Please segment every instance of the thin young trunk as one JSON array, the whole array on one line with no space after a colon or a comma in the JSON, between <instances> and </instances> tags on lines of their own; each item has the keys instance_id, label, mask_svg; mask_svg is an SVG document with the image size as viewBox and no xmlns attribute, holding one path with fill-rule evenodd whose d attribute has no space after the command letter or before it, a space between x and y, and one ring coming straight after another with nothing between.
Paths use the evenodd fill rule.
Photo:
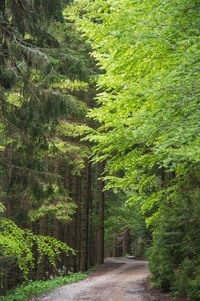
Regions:
<instances>
[{"instance_id":1,"label":"thin young trunk","mask_svg":"<svg viewBox=\"0 0 200 301\"><path fill-rule=\"evenodd\" d=\"M64 233L63 242L64 242L69 245L69 241L70 229L70 225L67 223L65 223L64 226ZM64 266L67 272L68 271L70 270L70 265L69 256L65 255L64 254L63 263Z\"/></svg>"},{"instance_id":2,"label":"thin young trunk","mask_svg":"<svg viewBox=\"0 0 200 301\"><path fill-rule=\"evenodd\" d=\"M68 166L67 164L65 168L64 181L64 186L68 193L69 197L71 197L71 185L72 177L69 164ZM69 222L66 222L64 225L64 242L70 246L70 240L71 226ZM68 256L64 255L63 262L64 266L66 270L66 271L70 271L71 269L70 256Z\"/></svg>"},{"instance_id":3,"label":"thin young trunk","mask_svg":"<svg viewBox=\"0 0 200 301\"><path fill-rule=\"evenodd\" d=\"M83 271L87 270L87 266L88 246L88 209L89 205L88 194L88 173L87 168L88 170L88 165L87 165L85 170L85 174L82 177L82 189L81 208L81 240L80 259L80 270Z\"/></svg>"},{"instance_id":4,"label":"thin young trunk","mask_svg":"<svg viewBox=\"0 0 200 301\"><path fill-rule=\"evenodd\" d=\"M77 203L77 251L76 262L77 270L80 271L80 267L81 249L81 213L82 215L81 208L81 195L82 191L81 182L81 177L78 177L78 186Z\"/></svg>"},{"instance_id":5,"label":"thin young trunk","mask_svg":"<svg viewBox=\"0 0 200 301\"><path fill-rule=\"evenodd\" d=\"M42 279L45 274L46 269L45 258L42 258L40 263L38 264L37 271L37 279ZM39 226L39 234L42 235L46 235L47 233L47 217L45 216L40 219Z\"/></svg>"},{"instance_id":6,"label":"thin young trunk","mask_svg":"<svg viewBox=\"0 0 200 301\"><path fill-rule=\"evenodd\" d=\"M96 226L94 222L94 217L96 216L95 211L96 211L96 207L94 204L93 200L97 199L96 198L95 192L96 192L96 181L95 169L92 169L90 164L89 179L89 189L90 187L89 196L89 206L90 214L89 219L88 246L88 261L89 267L93 266L96 262ZM93 174L92 172L93 170Z\"/></svg>"},{"instance_id":7,"label":"thin young trunk","mask_svg":"<svg viewBox=\"0 0 200 301\"><path fill-rule=\"evenodd\" d=\"M57 239L58 240L60 240L60 222L55 218L57 217L54 217L53 222L53 237ZM54 172L57 174L59 174L60 168L60 163L59 158L55 158L54 161ZM55 262L57 267L58 267L59 263L59 262L57 259ZM54 273L57 273L56 269L54 267Z\"/></svg>"},{"instance_id":8,"label":"thin young trunk","mask_svg":"<svg viewBox=\"0 0 200 301\"><path fill-rule=\"evenodd\" d=\"M128 251L129 245L128 247L129 235L129 229L125 229L122 240L122 256L124 256L129 253Z\"/></svg>"},{"instance_id":9,"label":"thin young trunk","mask_svg":"<svg viewBox=\"0 0 200 301\"><path fill-rule=\"evenodd\" d=\"M100 192L99 209L99 224L97 236L97 262L99 263L103 263L104 259L104 190L103 192L104 187L104 183L102 180L100 183ZM102 163L100 167L100 173L102 176L102 174L104 170L104 164Z\"/></svg>"},{"instance_id":10,"label":"thin young trunk","mask_svg":"<svg viewBox=\"0 0 200 301\"><path fill-rule=\"evenodd\" d=\"M76 213L72 216L71 227L71 240L70 247L71 247L76 250L78 249L78 239L77 235L78 219L78 211L76 208ZM72 198L75 204L78 206L78 194L79 186L78 188L79 183L78 176L73 176L72 181ZM78 271L77 270L77 263L76 256L72 254L71 263L73 271L74 272Z\"/></svg>"},{"instance_id":11,"label":"thin young trunk","mask_svg":"<svg viewBox=\"0 0 200 301\"><path fill-rule=\"evenodd\" d=\"M87 189L87 193L86 198L87 196L86 203L86 270L88 269L89 255L89 213L91 201L91 163L88 162L86 166L86 173Z\"/></svg>"}]
</instances>

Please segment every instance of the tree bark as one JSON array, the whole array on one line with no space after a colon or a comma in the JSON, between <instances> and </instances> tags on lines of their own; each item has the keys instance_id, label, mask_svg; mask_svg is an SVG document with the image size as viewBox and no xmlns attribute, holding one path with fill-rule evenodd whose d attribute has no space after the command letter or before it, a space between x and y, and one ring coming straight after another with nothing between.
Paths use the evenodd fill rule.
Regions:
<instances>
[{"instance_id":1,"label":"tree bark","mask_svg":"<svg viewBox=\"0 0 200 301\"><path fill-rule=\"evenodd\" d=\"M99 224L97 236L97 262L99 263L103 263L104 261L104 190L103 192L104 187L104 183L102 180L100 183L100 191L99 210ZM104 165L102 162L99 169L100 170L100 174L101 176L104 170Z\"/></svg>"},{"instance_id":2,"label":"tree bark","mask_svg":"<svg viewBox=\"0 0 200 301\"><path fill-rule=\"evenodd\" d=\"M38 264L37 271L37 279L42 279L43 276L45 276L46 265L45 263L45 259L44 257L40 260L42 261ZM39 234L42 235L46 235L47 233L47 217L45 216L41 218L39 222Z\"/></svg>"},{"instance_id":3,"label":"tree bark","mask_svg":"<svg viewBox=\"0 0 200 301\"><path fill-rule=\"evenodd\" d=\"M87 270L88 264L88 220L89 208L88 189L88 177L89 173L88 171L89 165L87 161L86 166L85 173L82 177L82 190L81 209L81 240L80 259L80 268L82 272L86 270Z\"/></svg>"}]
</instances>

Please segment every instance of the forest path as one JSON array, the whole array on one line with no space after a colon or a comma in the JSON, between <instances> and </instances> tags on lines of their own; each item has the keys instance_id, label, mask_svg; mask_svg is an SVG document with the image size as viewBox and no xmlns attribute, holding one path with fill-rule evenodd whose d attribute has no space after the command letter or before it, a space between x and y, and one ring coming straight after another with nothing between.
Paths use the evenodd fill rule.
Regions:
<instances>
[{"instance_id":1,"label":"forest path","mask_svg":"<svg viewBox=\"0 0 200 301\"><path fill-rule=\"evenodd\" d=\"M124 258L108 258L106 263L101 265L93 272L88 275L87 279L68 285L61 287L50 292L41 295L37 297L32 297L29 301L101 301L138 301L169 300L168 298L158 299L150 294L146 293L143 283L150 273L146 261L136 260Z\"/></svg>"}]
</instances>

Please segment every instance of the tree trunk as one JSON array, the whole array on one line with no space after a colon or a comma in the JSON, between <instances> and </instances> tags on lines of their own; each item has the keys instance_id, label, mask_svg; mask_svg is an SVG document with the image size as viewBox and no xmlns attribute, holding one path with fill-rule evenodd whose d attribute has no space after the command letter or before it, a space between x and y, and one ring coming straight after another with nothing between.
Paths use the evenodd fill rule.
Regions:
<instances>
[{"instance_id":1,"label":"tree trunk","mask_svg":"<svg viewBox=\"0 0 200 301\"><path fill-rule=\"evenodd\" d=\"M40 260L42 261L38 264L37 271L37 279L42 279L43 276L45 276L46 267L45 263L45 259L44 257ZM47 234L46 229L47 231L47 217L45 216L46 217L42 217L39 222L39 234L41 235L45 235Z\"/></svg>"},{"instance_id":2,"label":"tree trunk","mask_svg":"<svg viewBox=\"0 0 200 301\"><path fill-rule=\"evenodd\" d=\"M88 179L89 171L88 173L89 165L90 164L86 163L85 173L82 177L82 189L81 208L81 240L80 259L80 269L82 272L86 270L87 270L88 264L88 220L89 208L88 189Z\"/></svg>"},{"instance_id":3,"label":"tree trunk","mask_svg":"<svg viewBox=\"0 0 200 301\"><path fill-rule=\"evenodd\" d=\"M78 179L78 183L77 206L77 251L76 262L77 270L80 271L81 247L81 213L82 215L81 208L81 195L82 191L81 186L81 178L79 175Z\"/></svg>"},{"instance_id":4,"label":"tree trunk","mask_svg":"<svg viewBox=\"0 0 200 301\"><path fill-rule=\"evenodd\" d=\"M71 247L76 250L78 249L78 239L77 235L78 219L78 211L76 207L76 213L72 216L71 227L71 236L70 247ZM78 206L78 198L79 184L79 180L78 176L73 176L72 181L72 198L75 204ZM71 261L73 272L77 272L77 257L74 255L72 255Z\"/></svg>"},{"instance_id":5,"label":"tree trunk","mask_svg":"<svg viewBox=\"0 0 200 301\"><path fill-rule=\"evenodd\" d=\"M104 183L102 180L100 183L100 191L99 210L99 224L97 236L97 262L99 263L103 263L104 261L104 190L103 192L104 187ZM101 163L100 168L99 167L101 176L104 170L104 165L105 164Z\"/></svg>"}]
</instances>

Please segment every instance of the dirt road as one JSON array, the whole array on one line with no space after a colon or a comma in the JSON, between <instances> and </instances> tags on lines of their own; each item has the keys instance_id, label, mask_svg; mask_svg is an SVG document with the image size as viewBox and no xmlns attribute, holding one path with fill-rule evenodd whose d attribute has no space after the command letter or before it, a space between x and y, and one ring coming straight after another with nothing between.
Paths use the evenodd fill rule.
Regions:
<instances>
[{"instance_id":1,"label":"dirt road","mask_svg":"<svg viewBox=\"0 0 200 301\"><path fill-rule=\"evenodd\" d=\"M101 301L156 301L171 300L164 297L161 299L145 292L143 282L148 277L149 273L146 261L142 261L122 258L108 258L107 263L102 265L93 272L88 275L87 279L83 280L79 282L56 289L49 293L43 294L36 298L36 297L31 298L30 301Z\"/></svg>"}]
</instances>

